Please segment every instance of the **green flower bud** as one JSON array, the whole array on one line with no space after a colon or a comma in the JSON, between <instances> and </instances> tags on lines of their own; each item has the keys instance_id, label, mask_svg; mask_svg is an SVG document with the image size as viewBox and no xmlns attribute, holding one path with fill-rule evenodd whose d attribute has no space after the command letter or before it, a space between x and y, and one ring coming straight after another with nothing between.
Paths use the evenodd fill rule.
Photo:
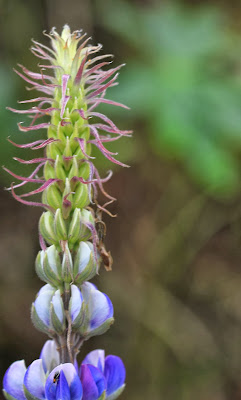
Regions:
<instances>
[{"instance_id":1,"label":"green flower bud","mask_svg":"<svg viewBox=\"0 0 241 400\"><path fill-rule=\"evenodd\" d=\"M44 169L44 177L46 180L46 181L50 179L56 178L55 171L54 167L51 165L49 161L48 160L45 164Z\"/></svg>"},{"instance_id":2,"label":"green flower bud","mask_svg":"<svg viewBox=\"0 0 241 400\"><path fill-rule=\"evenodd\" d=\"M58 209L57 209L55 214L54 221L55 234L58 240L67 240L68 234L67 236L67 232L66 223L64 219L60 208Z\"/></svg>"},{"instance_id":3,"label":"green flower bud","mask_svg":"<svg viewBox=\"0 0 241 400\"><path fill-rule=\"evenodd\" d=\"M56 178L60 179L64 181L65 181L66 177L66 174L64 170L63 165L60 159L60 157L61 156L57 155L55 163L55 172Z\"/></svg>"},{"instance_id":4,"label":"green flower bud","mask_svg":"<svg viewBox=\"0 0 241 400\"><path fill-rule=\"evenodd\" d=\"M83 209L81 212L81 220L80 218L81 225L80 234L81 240L87 240L91 237L91 233L90 229L86 226L86 224L90 224L94 226L95 224L94 218L92 214L89 210Z\"/></svg>"},{"instance_id":5,"label":"green flower bud","mask_svg":"<svg viewBox=\"0 0 241 400\"><path fill-rule=\"evenodd\" d=\"M44 258L45 254L44 251L40 251L37 256L35 262L35 269L37 274L41 280L47 283L52 283L50 282L49 282L47 277L44 271L44 267L43 269L44 263Z\"/></svg>"},{"instance_id":6,"label":"green flower bud","mask_svg":"<svg viewBox=\"0 0 241 400\"><path fill-rule=\"evenodd\" d=\"M81 210L78 208L76 208L71 219L71 220L68 232L68 242L70 246L75 244L79 239L80 241L80 233L81 229L80 226L81 214Z\"/></svg>"},{"instance_id":7,"label":"green flower bud","mask_svg":"<svg viewBox=\"0 0 241 400\"><path fill-rule=\"evenodd\" d=\"M70 182L68 178L66 178L65 182L65 186L64 191L62 197L63 198L62 207L63 215L65 219L68 218L70 212L72 208L73 195L72 194L71 186Z\"/></svg>"},{"instance_id":8,"label":"green flower bud","mask_svg":"<svg viewBox=\"0 0 241 400\"><path fill-rule=\"evenodd\" d=\"M48 158L50 158L54 160L55 160L58 155L61 156L61 152L58 146L59 146L58 143L54 142L53 142L51 143L47 146L47 148L46 153Z\"/></svg>"},{"instance_id":9,"label":"green flower bud","mask_svg":"<svg viewBox=\"0 0 241 400\"><path fill-rule=\"evenodd\" d=\"M62 286L61 274L62 270L60 257L57 248L53 245L48 248L39 252L37 256L35 265L36 267L36 271L39 277L45 282L50 284L55 287L59 287Z\"/></svg>"},{"instance_id":10,"label":"green flower bud","mask_svg":"<svg viewBox=\"0 0 241 400\"><path fill-rule=\"evenodd\" d=\"M72 166L69 172L68 177L70 181L73 177L77 176L78 178L79 174L79 169L78 165L77 158L78 157L74 156L72 162Z\"/></svg>"},{"instance_id":11,"label":"green flower bud","mask_svg":"<svg viewBox=\"0 0 241 400\"><path fill-rule=\"evenodd\" d=\"M39 230L44 239L50 244L56 244L58 243L55 232L54 227L54 218L53 214L49 211L45 212L44 212L40 218L39 225Z\"/></svg>"},{"instance_id":12,"label":"green flower bud","mask_svg":"<svg viewBox=\"0 0 241 400\"><path fill-rule=\"evenodd\" d=\"M55 209L61 208L62 204L62 199L61 194L59 190L55 184L54 184L50 186L45 190L44 195L46 196L47 204L48 204ZM43 195L43 203L45 198Z\"/></svg>"},{"instance_id":13,"label":"green flower bud","mask_svg":"<svg viewBox=\"0 0 241 400\"><path fill-rule=\"evenodd\" d=\"M64 246L64 250L62 264L62 280L65 282L69 283L73 282L74 278L73 277L73 263L72 258L67 242L66 242Z\"/></svg>"},{"instance_id":14,"label":"green flower bud","mask_svg":"<svg viewBox=\"0 0 241 400\"><path fill-rule=\"evenodd\" d=\"M88 163L85 162L81 164L79 168L79 176L83 177L83 179L88 180L90 175L90 167Z\"/></svg>"},{"instance_id":15,"label":"green flower bud","mask_svg":"<svg viewBox=\"0 0 241 400\"><path fill-rule=\"evenodd\" d=\"M96 263L93 251L93 244L89 242L86 242L82 241L79 245L77 253L75 257L73 269L74 279L74 281L76 285L80 285L85 281L89 280L96 275L97 270L98 272L98 267Z\"/></svg>"},{"instance_id":16,"label":"green flower bud","mask_svg":"<svg viewBox=\"0 0 241 400\"><path fill-rule=\"evenodd\" d=\"M73 196L73 208L77 208L77 207L82 209L82 208L86 207L89 203L90 202L88 194L88 187L87 185L82 183L78 183L77 187Z\"/></svg>"},{"instance_id":17,"label":"green flower bud","mask_svg":"<svg viewBox=\"0 0 241 400\"><path fill-rule=\"evenodd\" d=\"M55 332L60 335L63 334L64 331L66 327L65 319L65 315L63 302L60 294L60 290L57 290L52 298L52 300L50 306L50 311L51 323Z\"/></svg>"}]
</instances>

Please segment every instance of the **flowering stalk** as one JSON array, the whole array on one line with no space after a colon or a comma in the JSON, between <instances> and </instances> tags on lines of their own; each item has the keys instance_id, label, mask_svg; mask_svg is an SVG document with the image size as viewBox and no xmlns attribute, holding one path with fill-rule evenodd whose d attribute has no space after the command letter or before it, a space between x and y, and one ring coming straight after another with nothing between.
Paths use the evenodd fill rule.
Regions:
<instances>
[{"instance_id":1,"label":"flowering stalk","mask_svg":"<svg viewBox=\"0 0 241 400\"><path fill-rule=\"evenodd\" d=\"M67 399L100 400L117 398L124 388L125 376L125 368L119 357L113 356L104 357L104 350L98 350L91 352L82 363L79 371L76 358L82 344L92 336L104 333L113 322L113 306L108 296L97 289L89 280L98 273L102 260L107 270L111 269L112 261L110 253L106 251L103 242L105 226L100 217L102 211L109 213L106 207L115 199L104 190L103 185L112 175L111 170L105 178L101 178L94 164L94 158L91 154L93 146L97 147L107 159L116 164L126 166L114 157L117 154L108 150L105 144L131 134L131 131L120 130L107 116L94 110L99 104L105 103L126 108L124 105L105 98L106 90L117 84L118 71L123 65L108 70L102 69L111 63L105 60L111 55L94 56L102 47L87 44L89 40L84 38L79 31L71 33L69 27L65 24L61 36L53 29L48 37L51 39L52 49L34 41L31 51L45 63L40 65L40 73L33 72L20 65L21 70L16 73L32 86L28 90L37 90L44 95L20 103L36 105L26 110L8 109L19 114L28 114L32 121L28 127L19 122L19 131L30 132L44 128L47 128L47 139L34 141L26 144L11 143L20 148L44 149L43 157L26 160L15 158L19 163L37 165L27 178L3 168L21 182L10 187L14 197L22 203L45 208L39 223L39 234L41 250L36 257L36 271L39 277L45 284L40 290L32 306L32 320L37 329L45 333L51 338L44 346L39 359L34 361L26 370L24 361L17 361L10 366L4 377L4 395L8 400L19 399L42 400ZM31 182L37 184L37 188L21 195L16 194L16 188L26 185ZM42 196L41 203L25 199L40 192ZM106 197L105 205L99 205L97 196L99 191ZM43 169L43 177L38 176ZM44 121L38 122L41 117Z\"/></svg>"}]
</instances>

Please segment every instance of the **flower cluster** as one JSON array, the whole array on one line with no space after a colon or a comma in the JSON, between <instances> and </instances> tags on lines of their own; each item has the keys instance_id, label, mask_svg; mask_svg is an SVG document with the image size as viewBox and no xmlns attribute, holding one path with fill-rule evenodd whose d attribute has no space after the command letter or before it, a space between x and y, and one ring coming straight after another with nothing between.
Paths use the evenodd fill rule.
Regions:
<instances>
[{"instance_id":1,"label":"flower cluster","mask_svg":"<svg viewBox=\"0 0 241 400\"><path fill-rule=\"evenodd\" d=\"M125 369L123 363L119 357L111 355L105 357L105 350L94 350L87 355L80 366L75 361L75 364L67 363L60 364L59 354L54 341L48 340L41 351L40 358L36 360L26 369L24 360L14 362L5 373L3 384L5 397L9 400L24 400L28 399L35 400L57 400L61 399L88 400L95 400L99 399L114 400L120 395L125 386Z\"/></svg>"},{"instance_id":2,"label":"flower cluster","mask_svg":"<svg viewBox=\"0 0 241 400\"><path fill-rule=\"evenodd\" d=\"M25 177L3 168L21 182L11 185L10 189L15 199L27 205L40 206L45 209L39 221L39 234L41 250L37 256L35 265L38 276L46 284L40 289L32 306L31 318L36 328L45 333L52 339L44 347L39 360L35 360L27 370L23 361L17 361L10 366L4 377L4 394L8 400L39 400L70 399L76 400L115 399L124 388L125 370L123 363L118 357L112 356L105 357L102 350L91 352L83 362L79 371L76 357L83 342L95 335L99 335L105 332L113 322L113 306L108 296L100 291L89 281L98 273L102 262L107 270L111 269L112 257L103 244L106 228L100 216L103 211L109 213L107 206L116 199L105 191L103 185L112 175L111 170L105 178L101 178L91 154L94 145L107 159L116 164L126 166L114 157L115 154L106 148L106 143L115 141L124 136L130 136L131 131L122 131L105 115L94 110L99 104L104 103L127 108L123 105L105 98L106 90L117 84L118 70L123 66L107 69L109 55L91 56L100 50L102 46L91 46L80 31L70 32L70 28L65 24L61 36L53 29L48 37L51 39L52 49L33 40L32 53L49 64L40 64L40 73L33 72L20 65L21 72L15 72L31 85L30 90L37 90L44 95L20 103L36 103L31 109L23 110L9 109L14 112L28 115L32 120L29 126L18 123L20 132L33 132L43 128L47 129L47 138L36 140L30 143L18 144L9 140L14 146L33 150L43 149L44 156L27 160L14 157L21 164L37 165L29 176ZM16 189L29 183L37 184L37 189L18 195ZM26 197L42 194L42 201L26 200ZM105 204L99 205L98 198L99 190L106 199Z\"/></svg>"}]
</instances>

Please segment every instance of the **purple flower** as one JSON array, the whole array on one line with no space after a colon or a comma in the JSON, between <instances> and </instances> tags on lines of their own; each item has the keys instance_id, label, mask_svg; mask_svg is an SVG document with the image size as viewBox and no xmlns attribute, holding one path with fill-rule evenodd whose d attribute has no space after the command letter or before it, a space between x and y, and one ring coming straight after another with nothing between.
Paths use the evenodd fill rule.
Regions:
<instances>
[{"instance_id":1,"label":"purple flower","mask_svg":"<svg viewBox=\"0 0 241 400\"><path fill-rule=\"evenodd\" d=\"M92 365L88 364L83 364L80 368L80 378L82 383L83 389L83 400L98 400L102 394L103 394L106 389L106 381L104 376L100 370Z\"/></svg>"},{"instance_id":2,"label":"purple flower","mask_svg":"<svg viewBox=\"0 0 241 400\"><path fill-rule=\"evenodd\" d=\"M105 353L104 350L94 350L87 355L82 363L82 368L84 364L85 365L92 365L96 367L103 373L106 380L106 399L113 400L117 398L122 392L124 390L126 373L124 365L122 361L119 357L112 355L105 357Z\"/></svg>"},{"instance_id":3,"label":"purple flower","mask_svg":"<svg viewBox=\"0 0 241 400\"><path fill-rule=\"evenodd\" d=\"M83 391L81 382L74 365L70 363L61 364L52 370L47 379L45 387L45 391L47 400L81 400L82 398Z\"/></svg>"}]
</instances>

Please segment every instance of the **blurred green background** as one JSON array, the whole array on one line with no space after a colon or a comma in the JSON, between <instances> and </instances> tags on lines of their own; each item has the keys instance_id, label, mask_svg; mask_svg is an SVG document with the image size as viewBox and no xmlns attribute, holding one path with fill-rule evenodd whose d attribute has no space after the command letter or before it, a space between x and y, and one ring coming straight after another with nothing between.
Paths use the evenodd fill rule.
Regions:
<instances>
[{"instance_id":1,"label":"blurred green background","mask_svg":"<svg viewBox=\"0 0 241 400\"><path fill-rule=\"evenodd\" d=\"M29 135L17 132L16 123L19 118L5 110L6 106L17 107L17 100L30 98L32 93L26 92L24 82L11 71L18 62L36 71L37 61L29 51L32 38L48 44L41 32L55 26L60 30L67 21L73 29L81 28L93 37L95 43L103 43L105 52L115 54L115 64L126 62L119 79L120 85L110 90L108 97L123 102L132 108L129 112L106 106L102 109L123 129L134 129L133 139L124 139L112 147L119 150L119 159L131 165L130 169L115 169L115 175L105 188L119 200L112 206L111 211L119 214L117 219L105 218L108 227L106 247L111 250L114 260L113 273L108 273L103 270L95 283L112 298L115 309L116 322L107 334L90 340L79 355L79 361L89 351L96 348L105 348L107 353L117 354L124 359L127 369L127 387L121 398L131 400L149 399L154 400L241 400L241 394L241 160L241 1L205 1L95 0L0 0L0 100L1 140L0 153L1 163L16 172L27 174L27 167L21 170L11 156L20 156L27 159L30 153L13 148L5 139L10 135L13 141L25 143ZM28 364L38 356L46 337L35 330L30 321L30 305L42 284L35 275L33 263L38 250L37 224L41 211L18 204L7 191L0 192L1 231L0 250L1 258L0 281L0 358L1 376L12 361L24 358ZM1 178L2 187L9 186L12 178L2 171ZM40 136L38 132L29 134L34 141ZM109 162L102 162L100 168L109 168Z\"/></svg>"}]
</instances>

